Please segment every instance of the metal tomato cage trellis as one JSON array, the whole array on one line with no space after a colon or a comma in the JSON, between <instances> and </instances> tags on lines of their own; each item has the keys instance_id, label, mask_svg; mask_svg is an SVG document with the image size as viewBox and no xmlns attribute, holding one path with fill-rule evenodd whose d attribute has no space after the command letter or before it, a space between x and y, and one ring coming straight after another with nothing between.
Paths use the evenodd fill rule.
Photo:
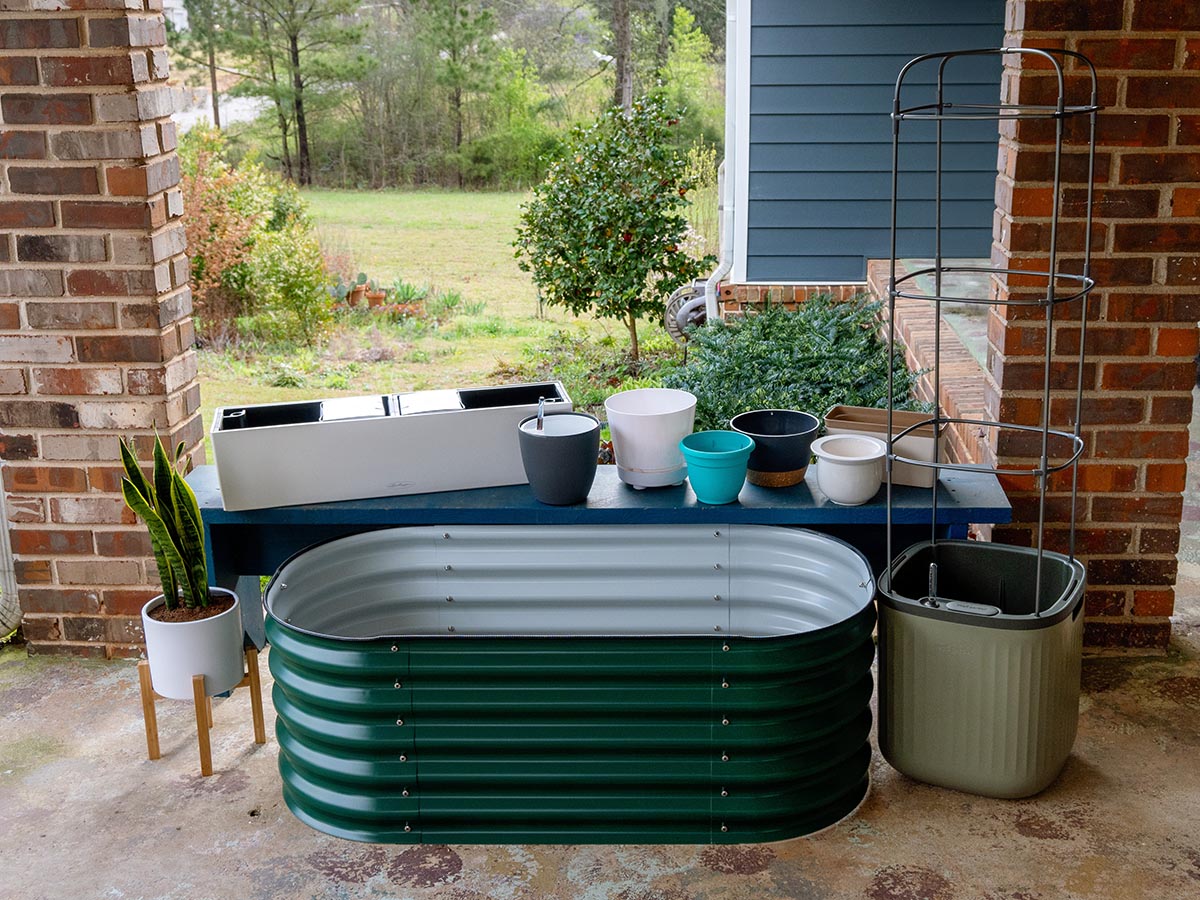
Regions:
<instances>
[{"instance_id":1,"label":"metal tomato cage trellis","mask_svg":"<svg viewBox=\"0 0 1200 900\"><path fill-rule=\"evenodd\" d=\"M894 353L888 355L887 567L880 582L880 744L885 756L900 770L926 781L997 796L1024 796L1044 788L1057 774L1073 743L1077 716L1084 568L1075 556L1078 461L1085 445L1080 433L1089 295L1095 286L1090 267L1096 123L1099 108L1095 67L1082 55L1072 51L1006 47L925 54L908 62L898 74L892 108L892 163L888 308L889 348L895 350L897 299L924 300L934 305L931 416L893 434L895 404ZM944 255L944 153L947 131L959 122L1052 121L1054 129L1047 266L1045 270L948 263ZM941 401L943 303L1020 307L1043 320L1041 415L1038 425L945 415ZM897 462L933 468L938 477L942 471L989 471L998 475L1032 477L1037 483L1037 528L1033 548L937 537L939 476L930 490L931 538L896 554L893 544L893 467ZM933 265L897 274L898 228L900 192L902 132L919 121L933 126ZM963 59L1012 54L1047 63L1058 85L1052 104L955 102L947 75L961 72ZM1063 148L1067 123L1080 118L1087 121L1087 176L1082 265L1079 274L1061 271ZM943 426L1029 434L1039 462L1031 468L942 461ZM1077 369L1069 424L1057 426L1052 394L1056 315L1060 307L1078 301L1080 306ZM1067 554L1055 553L1046 548L1047 493L1053 476L1069 470L1071 506ZM933 459L914 459L897 454L897 443L916 429L932 427L935 443ZM1069 59L1091 75L1089 102L1070 106L1063 66ZM992 281L991 296L947 296L945 283L955 275L988 276ZM914 70L926 73L936 65L932 100L904 106L901 93L911 97ZM932 276L933 296L916 291L915 279Z\"/></svg>"}]
</instances>

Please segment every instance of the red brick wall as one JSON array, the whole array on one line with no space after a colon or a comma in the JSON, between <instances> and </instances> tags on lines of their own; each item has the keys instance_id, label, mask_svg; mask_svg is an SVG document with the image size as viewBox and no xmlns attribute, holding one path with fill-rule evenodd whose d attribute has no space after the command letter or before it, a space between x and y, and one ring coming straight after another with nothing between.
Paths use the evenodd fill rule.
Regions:
<instances>
[{"instance_id":1,"label":"red brick wall","mask_svg":"<svg viewBox=\"0 0 1200 900\"><path fill-rule=\"evenodd\" d=\"M791 308L797 303L821 294L829 294L838 299L848 299L867 290L867 284L804 285L744 285L722 284L720 294L722 312L738 313L746 306L781 303Z\"/></svg>"},{"instance_id":2,"label":"red brick wall","mask_svg":"<svg viewBox=\"0 0 1200 900\"><path fill-rule=\"evenodd\" d=\"M1086 642L1093 646L1165 647L1169 634L1184 483L1200 309L1200 69L1200 3L1171 0L1009 0L1007 44L1066 48L1086 54L1096 64L1100 80L1099 151L1096 158L1092 269L1098 287L1091 297L1084 381L1085 454L1080 466L1079 549L1088 566ZM1015 268L1046 268L1047 220L1053 199L1050 181L1052 128L1039 121L1002 128L993 260ZM1015 308L993 312L989 325L990 414L1035 425L1041 413L1042 322ZM1079 271L1086 172L1079 142L1084 130L1071 126L1062 197L1064 270ZM1006 99L1028 103L1049 103L1055 88L1047 64L1012 59L1005 76ZM1034 496L1026 479L1007 482L1018 524L994 532L995 539L1029 544L1036 520ZM1053 361L1056 379L1074 381L1080 330L1066 324L1056 330ZM1070 503L1069 484L1059 479L1051 496L1048 546L1063 549ZM1019 433L1009 431L991 445L1004 464L1035 463ZM1075 102L1085 102L1086 69L1068 64L1068 87ZM1055 421L1069 427L1072 407L1064 393L1051 400ZM1062 317L1078 321L1079 304L1072 304Z\"/></svg>"},{"instance_id":3,"label":"red brick wall","mask_svg":"<svg viewBox=\"0 0 1200 900\"><path fill-rule=\"evenodd\" d=\"M0 456L24 632L31 650L97 657L136 655L141 637L139 607L157 592L148 541L120 498L118 438L132 435L146 451L153 432L203 453L196 370L179 179L161 0L101 0L4 0L0 5L0 350Z\"/></svg>"}]
</instances>

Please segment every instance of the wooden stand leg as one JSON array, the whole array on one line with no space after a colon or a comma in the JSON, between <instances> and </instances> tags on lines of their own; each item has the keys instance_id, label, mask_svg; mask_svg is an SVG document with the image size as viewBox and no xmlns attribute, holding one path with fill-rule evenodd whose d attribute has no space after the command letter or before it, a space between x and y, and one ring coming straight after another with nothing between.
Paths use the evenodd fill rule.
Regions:
<instances>
[{"instance_id":1,"label":"wooden stand leg","mask_svg":"<svg viewBox=\"0 0 1200 900\"><path fill-rule=\"evenodd\" d=\"M261 683L257 648L249 647L246 651L248 685L250 690L255 741L258 744L266 744L266 739L261 687Z\"/></svg>"},{"instance_id":2,"label":"wooden stand leg","mask_svg":"<svg viewBox=\"0 0 1200 900\"><path fill-rule=\"evenodd\" d=\"M203 675L194 675L192 679L201 769L202 776L212 776L211 746L209 731L209 714L207 710L208 698L205 691L205 680Z\"/></svg>"},{"instance_id":3,"label":"wooden stand leg","mask_svg":"<svg viewBox=\"0 0 1200 900\"><path fill-rule=\"evenodd\" d=\"M206 696L206 716L208 728L212 729L214 724L212 702L211 696Z\"/></svg>"},{"instance_id":4,"label":"wooden stand leg","mask_svg":"<svg viewBox=\"0 0 1200 900\"><path fill-rule=\"evenodd\" d=\"M156 716L155 699L148 661L143 660L138 663L138 672L148 755L149 760L158 760L161 756Z\"/></svg>"}]
</instances>

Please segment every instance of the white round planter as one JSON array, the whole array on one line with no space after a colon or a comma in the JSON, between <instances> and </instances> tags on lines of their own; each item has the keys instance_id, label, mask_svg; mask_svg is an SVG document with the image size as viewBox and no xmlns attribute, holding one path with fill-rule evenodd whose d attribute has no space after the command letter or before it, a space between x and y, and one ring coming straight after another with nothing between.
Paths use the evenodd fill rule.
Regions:
<instances>
[{"instance_id":1,"label":"white round planter","mask_svg":"<svg viewBox=\"0 0 1200 900\"><path fill-rule=\"evenodd\" d=\"M814 442L811 449L817 460L817 479L820 490L833 502L840 505L861 505L871 499L880 488L884 474L884 458L888 448L883 441L869 436L834 434L820 438Z\"/></svg>"},{"instance_id":2,"label":"white round planter","mask_svg":"<svg viewBox=\"0 0 1200 900\"><path fill-rule=\"evenodd\" d=\"M152 686L157 693L170 699L193 700L192 677L198 674L205 676L205 693L210 696L230 690L243 679L243 627L239 599L232 591L210 587L211 594L233 597L234 607L216 616L193 622L161 622L151 618L148 613L165 602L161 594L143 606L142 616L147 656L150 666Z\"/></svg>"},{"instance_id":3,"label":"white round planter","mask_svg":"<svg viewBox=\"0 0 1200 900\"><path fill-rule=\"evenodd\" d=\"M620 480L637 488L668 486L681 483L688 473L678 442L693 431L696 399L689 391L661 388L641 388L613 394L604 402Z\"/></svg>"}]
</instances>

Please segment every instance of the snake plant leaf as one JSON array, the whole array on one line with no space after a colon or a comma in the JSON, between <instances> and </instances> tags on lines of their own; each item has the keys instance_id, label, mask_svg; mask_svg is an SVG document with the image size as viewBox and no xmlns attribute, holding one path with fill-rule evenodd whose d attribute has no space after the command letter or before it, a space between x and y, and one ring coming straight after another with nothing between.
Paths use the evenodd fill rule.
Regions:
<instances>
[{"instance_id":1,"label":"snake plant leaf","mask_svg":"<svg viewBox=\"0 0 1200 900\"><path fill-rule=\"evenodd\" d=\"M156 507L154 487L143 471L137 459L132 446L128 441L122 440L119 445L126 477L123 481L123 492L135 491L149 508ZM152 539L152 547L167 608L173 608L179 601L179 585L173 569L160 548L158 541ZM130 500L127 494L126 501L128 506Z\"/></svg>"},{"instance_id":2,"label":"snake plant leaf","mask_svg":"<svg viewBox=\"0 0 1200 900\"><path fill-rule=\"evenodd\" d=\"M121 456L127 479L132 483L135 488L151 506L155 504L154 488L143 472L130 443L123 439L120 443Z\"/></svg>"},{"instance_id":3,"label":"snake plant leaf","mask_svg":"<svg viewBox=\"0 0 1200 900\"><path fill-rule=\"evenodd\" d=\"M182 589L184 606L196 606L196 598L189 580L189 574L179 550L168 530L163 519L138 491L133 483L123 478L122 491L126 504L144 521L150 534L160 572L169 572L176 583L175 591ZM168 605L173 605L174 595L167 593L167 586L164 578L164 594L168 599Z\"/></svg>"},{"instance_id":4,"label":"snake plant leaf","mask_svg":"<svg viewBox=\"0 0 1200 900\"><path fill-rule=\"evenodd\" d=\"M174 505L179 517L179 530L181 554L188 566L192 590L201 606L207 606L208 597L207 568L203 527L197 500L190 487L176 471L172 479L172 489Z\"/></svg>"},{"instance_id":5,"label":"snake plant leaf","mask_svg":"<svg viewBox=\"0 0 1200 900\"><path fill-rule=\"evenodd\" d=\"M180 527L172 493L171 486L175 471L159 436L156 434L153 455L154 464L153 469L155 492L155 508L166 526L176 547L181 545L179 531Z\"/></svg>"}]
</instances>

